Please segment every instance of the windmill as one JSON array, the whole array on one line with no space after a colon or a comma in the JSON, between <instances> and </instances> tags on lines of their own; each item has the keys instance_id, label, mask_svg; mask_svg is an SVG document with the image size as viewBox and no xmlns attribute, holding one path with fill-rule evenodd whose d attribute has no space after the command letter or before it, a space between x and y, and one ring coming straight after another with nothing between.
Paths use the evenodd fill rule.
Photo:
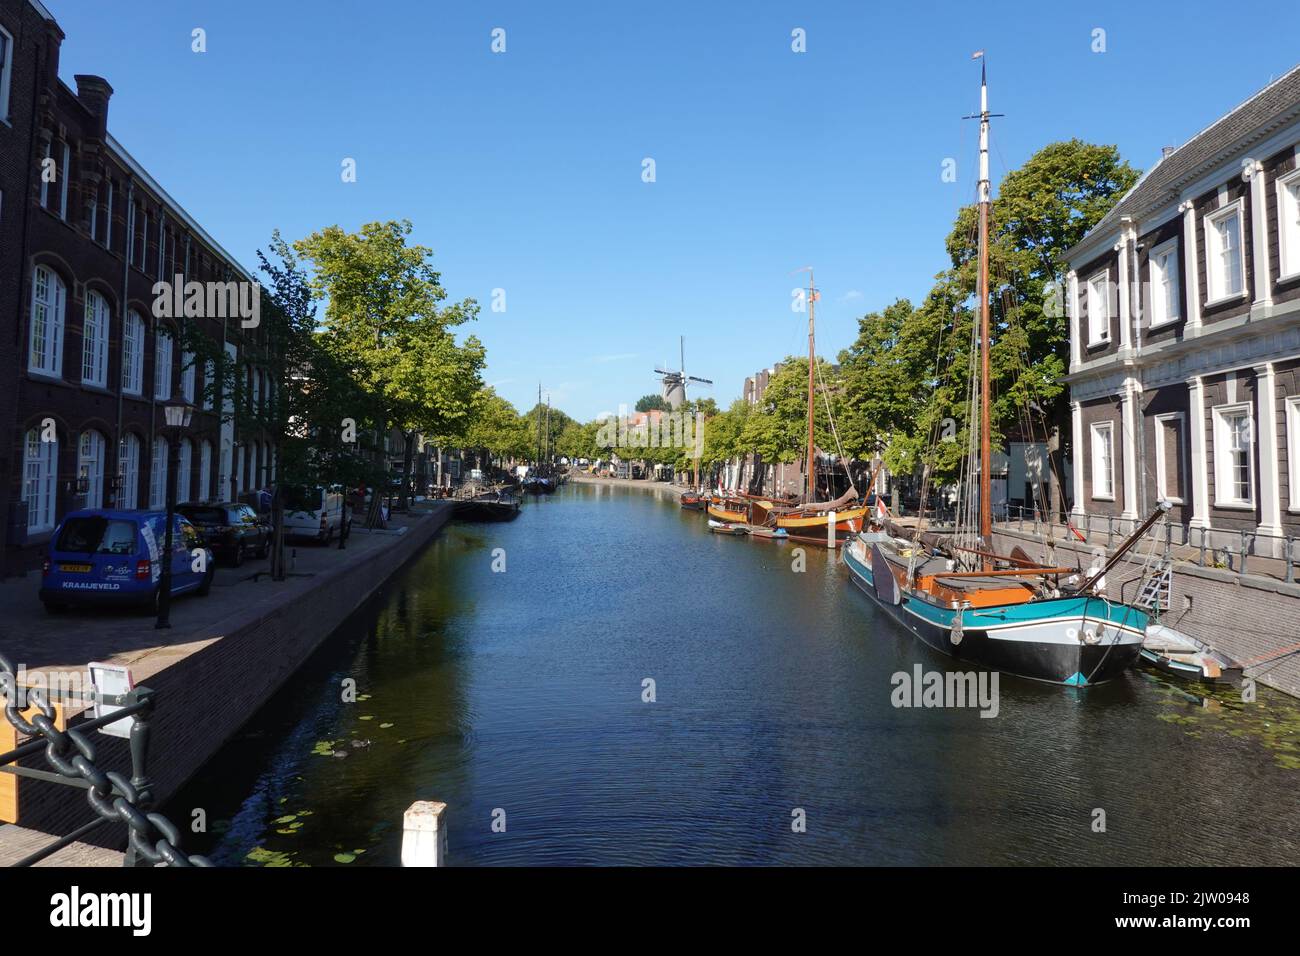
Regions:
<instances>
[{"instance_id":1,"label":"windmill","mask_svg":"<svg viewBox=\"0 0 1300 956\"><path fill-rule=\"evenodd\" d=\"M687 400L687 382L693 382L711 386L713 381L685 374L684 351L684 335L681 339L681 364L679 372L655 368L655 373L662 376L662 396L672 410L676 410Z\"/></svg>"}]
</instances>

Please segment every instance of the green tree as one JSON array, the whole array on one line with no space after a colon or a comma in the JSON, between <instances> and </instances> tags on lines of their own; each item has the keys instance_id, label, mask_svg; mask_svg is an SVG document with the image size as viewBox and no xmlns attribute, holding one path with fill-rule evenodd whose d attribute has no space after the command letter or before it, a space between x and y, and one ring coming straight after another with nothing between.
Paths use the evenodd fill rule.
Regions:
<instances>
[{"instance_id":1,"label":"green tree","mask_svg":"<svg viewBox=\"0 0 1300 956\"><path fill-rule=\"evenodd\" d=\"M432 251L421 245L408 245L410 221L365 223L355 234L333 225L295 242L294 251L311 266L310 284L315 297L326 301L321 345L379 402L382 429L399 428L405 437L403 489L407 489L416 435L422 431L445 445L468 429L485 357L481 343L472 335L457 343L453 330L477 317L478 305L472 298L444 306L447 295L431 262Z\"/></svg>"},{"instance_id":2,"label":"green tree","mask_svg":"<svg viewBox=\"0 0 1300 956\"><path fill-rule=\"evenodd\" d=\"M498 395L491 387L485 386L475 395L473 415L464 436L464 442L467 447L483 449L501 459L526 457L531 452L529 428L510 402Z\"/></svg>"},{"instance_id":3,"label":"green tree","mask_svg":"<svg viewBox=\"0 0 1300 956\"><path fill-rule=\"evenodd\" d=\"M640 398L635 405L635 410L639 412L645 412L653 410L661 410L666 411L670 410L670 405L662 396L653 394L647 394Z\"/></svg>"}]
</instances>

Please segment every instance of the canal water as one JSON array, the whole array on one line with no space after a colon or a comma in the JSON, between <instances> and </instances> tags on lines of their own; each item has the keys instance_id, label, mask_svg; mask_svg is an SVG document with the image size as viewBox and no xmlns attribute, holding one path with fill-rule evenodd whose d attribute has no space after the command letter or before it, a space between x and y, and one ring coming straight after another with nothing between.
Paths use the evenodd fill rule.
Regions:
<instances>
[{"instance_id":1,"label":"canal water","mask_svg":"<svg viewBox=\"0 0 1300 956\"><path fill-rule=\"evenodd\" d=\"M209 832L187 837L186 846L228 865L393 865L399 861L402 812L415 799L446 801L452 864L1300 864L1300 706L1264 687L1253 705L1229 691L1206 699L1138 670L1099 688L1069 689L1002 677L997 717L981 718L977 709L895 708L892 674L943 669L948 664L880 614L824 550L808 548L802 573L792 544L711 535L702 516L643 489L573 482L551 498L530 499L512 524L452 525L380 595L344 625L165 810L183 826L202 808ZM342 700L346 680L356 683L356 702Z\"/></svg>"}]
</instances>

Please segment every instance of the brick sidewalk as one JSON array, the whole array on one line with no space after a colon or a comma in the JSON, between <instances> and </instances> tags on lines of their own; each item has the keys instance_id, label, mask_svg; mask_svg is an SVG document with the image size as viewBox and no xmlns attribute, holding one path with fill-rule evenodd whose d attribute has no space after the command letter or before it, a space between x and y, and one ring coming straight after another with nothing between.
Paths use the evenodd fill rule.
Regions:
<instances>
[{"instance_id":1,"label":"brick sidewalk","mask_svg":"<svg viewBox=\"0 0 1300 956\"><path fill-rule=\"evenodd\" d=\"M292 575L282 583L269 579L269 560L247 559L240 569L219 564L211 592L206 596L184 595L173 600L170 616L172 628L156 631L152 612L125 608L71 609L59 614L48 614L38 599L40 572L0 581L0 647L15 665L32 669L77 670L94 660L131 665L137 683L226 632L231 616L243 617L256 605L274 606L308 587L315 574L343 564L360 563L377 551L392 545L419 516L395 516L388 531L367 532L355 525L343 552L334 543L328 547L305 542L286 547Z\"/></svg>"}]
</instances>

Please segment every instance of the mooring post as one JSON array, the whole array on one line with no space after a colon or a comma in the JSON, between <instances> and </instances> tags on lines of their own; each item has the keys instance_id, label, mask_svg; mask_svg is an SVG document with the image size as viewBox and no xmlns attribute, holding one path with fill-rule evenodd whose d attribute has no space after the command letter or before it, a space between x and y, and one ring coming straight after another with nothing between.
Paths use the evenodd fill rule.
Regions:
<instances>
[{"instance_id":1,"label":"mooring post","mask_svg":"<svg viewBox=\"0 0 1300 956\"><path fill-rule=\"evenodd\" d=\"M416 801L404 812L401 863L402 867L435 867L445 865L447 839L443 820L446 810L446 803L431 801Z\"/></svg>"},{"instance_id":2,"label":"mooring post","mask_svg":"<svg viewBox=\"0 0 1300 956\"><path fill-rule=\"evenodd\" d=\"M828 513L827 538L827 545L828 549L834 549L836 545L836 524L837 514L833 510Z\"/></svg>"}]
</instances>

